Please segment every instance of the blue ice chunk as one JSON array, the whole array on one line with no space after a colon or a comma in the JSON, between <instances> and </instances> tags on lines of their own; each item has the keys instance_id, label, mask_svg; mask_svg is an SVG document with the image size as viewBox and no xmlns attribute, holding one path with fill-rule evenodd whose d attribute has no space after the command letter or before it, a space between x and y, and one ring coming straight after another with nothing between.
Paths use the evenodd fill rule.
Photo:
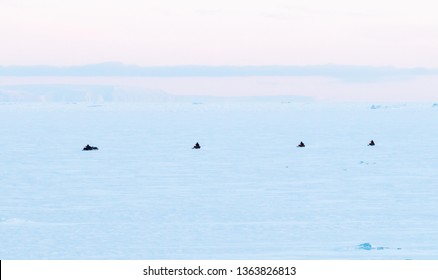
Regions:
<instances>
[{"instance_id":1,"label":"blue ice chunk","mask_svg":"<svg viewBox=\"0 0 438 280\"><path fill-rule=\"evenodd\" d=\"M359 244L358 247L357 245L358 249L367 250L372 250L373 248L371 244L369 243L361 243L363 244Z\"/></svg>"}]
</instances>

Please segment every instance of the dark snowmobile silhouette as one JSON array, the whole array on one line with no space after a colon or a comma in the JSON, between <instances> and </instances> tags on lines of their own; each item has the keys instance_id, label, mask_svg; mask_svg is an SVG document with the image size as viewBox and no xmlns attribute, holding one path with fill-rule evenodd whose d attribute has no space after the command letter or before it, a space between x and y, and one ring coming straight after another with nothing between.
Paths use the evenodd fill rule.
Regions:
<instances>
[{"instance_id":1,"label":"dark snowmobile silhouette","mask_svg":"<svg viewBox=\"0 0 438 280\"><path fill-rule=\"evenodd\" d=\"M368 145L369 146L375 146L375 144L373 140L372 139Z\"/></svg>"},{"instance_id":2,"label":"dark snowmobile silhouette","mask_svg":"<svg viewBox=\"0 0 438 280\"><path fill-rule=\"evenodd\" d=\"M296 147L305 147L305 144L303 142L299 142L301 143Z\"/></svg>"},{"instance_id":3,"label":"dark snowmobile silhouette","mask_svg":"<svg viewBox=\"0 0 438 280\"><path fill-rule=\"evenodd\" d=\"M197 142L192 149L200 149L201 147L198 142Z\"/></svg>"},{"instance_id":4,"label":"dark snowmobile silhouette","mask_svg":"<svg viewBox=\"0 0 438 280\"><path fill-rule=\"evenodd\" d=\"M83 149L83 151L98 150L98 148L93 146L91 146L87 144Z\"/></svg>"}]
</instances>

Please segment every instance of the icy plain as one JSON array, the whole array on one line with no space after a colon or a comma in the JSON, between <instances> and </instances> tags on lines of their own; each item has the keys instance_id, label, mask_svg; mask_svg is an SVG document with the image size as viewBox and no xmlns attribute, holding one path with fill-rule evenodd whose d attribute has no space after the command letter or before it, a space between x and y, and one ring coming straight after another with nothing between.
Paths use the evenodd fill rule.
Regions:
<instances>
[{"instance_id":1,"label":"icy plain","mask_svg":"<svg viewBox=\"0 0 438 280\"><path fill-rule=\"evenodd\" d=\"M262 103L206 103L112 104L94 105L80 104L0 103L0 259L438 259L438 107L427 104L400 104L396 105L293 103L266 102ZM99 147L99 151L81 151L86 144ZM202 145L200 150L190 149L197 141ZM295 147L301 140L307 145L304 149ZM377 144L373 147L366 146L372 138Z\"/></svg>"}]
</instances>

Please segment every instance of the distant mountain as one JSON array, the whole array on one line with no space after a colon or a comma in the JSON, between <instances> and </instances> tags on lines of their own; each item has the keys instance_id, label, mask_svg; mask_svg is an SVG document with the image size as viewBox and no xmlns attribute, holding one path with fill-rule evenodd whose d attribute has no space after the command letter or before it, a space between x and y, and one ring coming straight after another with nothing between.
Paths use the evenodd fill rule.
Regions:
<instances>
[{"instance_id":1,"label":"distant mountain","mask_svg":"<svg viewBox=\"0 0 438 280\"><path fill-rule=\"evenodd\" d=\"M235 97L203 96L194 96L172 95L161 90L157 90L122 86L104 85L11 85L9 86L0 86L0 102L44 102L67 103L79 103L83 102L90 103L101 103L124 102L136 103L153 102L183 102L196 104L200 104L214 102L271 102L285 103L298 102L311 102L313 98L302 96L267 96Z\"/></svg>"},{"instance_id":2,"label":"distant mountain","mask_svg":"<svg viewBox=\"0 0 438 280\"><path fill-rule=\"evenodd\" d=\"M153 90L107 85L15 85L13 86L0 86L0 102L56 102L69 103L84 102L95 103L118 102L159 102L168 101L172 99L171 95L159 90Z\"/></svg>"}]
</instances>

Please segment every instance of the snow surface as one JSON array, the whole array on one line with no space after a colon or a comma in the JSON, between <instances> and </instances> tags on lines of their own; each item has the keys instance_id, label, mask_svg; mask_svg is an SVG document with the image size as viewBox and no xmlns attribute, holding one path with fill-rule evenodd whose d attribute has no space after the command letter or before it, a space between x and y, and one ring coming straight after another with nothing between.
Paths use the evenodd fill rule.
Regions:
<instances>
[{"instance_id":1,"label":"snow surface","mask_svg":"<svg viewBox=\"0 0 438 280\"><path fill-rule=\"evenodd\" d=\"M34 104L0 103L0 188L0 259L438 259L438 110L429 104L375 105L380 110L371 109L371 104L274 103L209 103L111 104L94 105L80 104ZM99 151L81 151L86 144L99 147ZM201 151L190 149L197 141L202 145ZM295 147L301 140L307 145L304 149ZM372 138L377 144L373 147L366 146Z\"/></svg>"}]
</instances>

